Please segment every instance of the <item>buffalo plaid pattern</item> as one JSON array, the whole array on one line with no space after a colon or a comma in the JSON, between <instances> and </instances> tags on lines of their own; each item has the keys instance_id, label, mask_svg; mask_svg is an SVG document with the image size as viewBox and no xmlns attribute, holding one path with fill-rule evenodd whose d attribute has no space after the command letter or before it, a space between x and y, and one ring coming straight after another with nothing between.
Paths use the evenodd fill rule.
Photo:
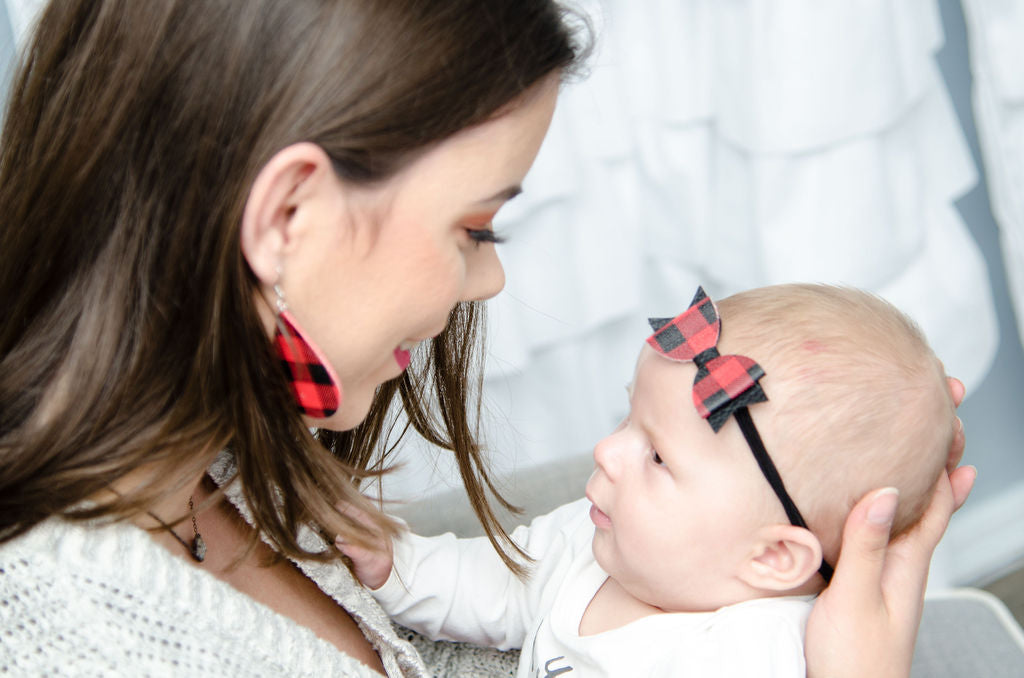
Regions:
<instances>
[{"instance_id":1,"label":"buffalo plaid pattern","mask_svg":"<svg viewBox=\"0 0 1024 678\"><path fill-rule=\"evenodd\" d=\"M693 361L701 352L715 347L718 340L720 324L717 309L700 286L688 310L674 318L653 318L648 320L655 332L647 342L660 353L673 360L680 361Z\"/></svg>"},{"instance_id":2,"label":"buffalo plaid pattern","mask_svg":"<svg viewBox=\"0 0 1024 678\"><path fill-rule=\"evenodd\" d=\"M294 319L287 310L279 315L274 340L274 345L283 369L301 412L308 416L316 418L327 418L338 410L341 399L340 382L336 379L327 363L320 358L317 350L304 339L298 330Z\"/></svg>"},{"instance_id":3,"label":"buffalo plaid pattern","mask_svg":"<svg viewBox=\"0 0 1024 678\"><path fill-rule=\"evenodd\" d=\"M701 287L697 292L689 308L674 319L658 318L648 320L655 331L647 341L657 351L669 359L680 361L694 361L698 367L693 390L693 401L698 412L717 432L737 409L753 403L766 401L767 397L756 381L766 374L757 363L744 356L719 354L716 345L719 337L721 322L715 305Z\"/></svg>"}]
</instances>

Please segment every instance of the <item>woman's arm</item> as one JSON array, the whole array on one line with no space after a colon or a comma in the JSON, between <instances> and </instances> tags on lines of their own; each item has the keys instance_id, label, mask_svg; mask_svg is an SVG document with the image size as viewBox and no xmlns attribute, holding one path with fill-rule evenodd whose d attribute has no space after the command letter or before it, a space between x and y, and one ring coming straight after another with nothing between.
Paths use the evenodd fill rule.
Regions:
<instances>
[{"instance_id":1,"label":"woman's arm","mask_svg":"<svg viewBox=\"0 0 1024 678\"><path fill-rule=\"evenodd\" d=\"M909 677L931 555L943 534L952 514L967 498L977 473L973 467L957 467L964 450L963 426L957 419L957 429L950 451L947 471L937 482L931 503L917 526L890 544L889 533L896 507L896 495L883 489L870 493L855 506L846 522L841 554L832 583L817 599L808 621L805 650L808 676L812 678L836 678L870 676L882 678L904 678ZM959 381L950 378L950 388L955 402L959 405L965 389Z\"/></svg>"}]
</instances>

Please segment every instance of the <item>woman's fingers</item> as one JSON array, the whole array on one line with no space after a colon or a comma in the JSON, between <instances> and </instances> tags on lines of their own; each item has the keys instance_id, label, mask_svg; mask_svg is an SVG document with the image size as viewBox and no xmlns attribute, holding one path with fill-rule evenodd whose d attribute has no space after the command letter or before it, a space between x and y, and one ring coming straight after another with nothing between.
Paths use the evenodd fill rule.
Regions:
<instances>
[{"instance_id":1,"label":"woman's fingers","mask_svg":"<svg viewBox=\"0 0 1024 678\"><path fill-rule=\"evenodd\" d=\"M955 509L959 509L964 503L973 487L977 474L977 469L972 466L963 466L953 470L949 475Z\"/></svg>"},{"instance_id":2,"label":"woman's fingers","mask_svg":"<svg viewBox=\"0 0 1024 678\"><path fill-rule=\"evenodd\" d=\"M947 383L955 405L959 406L964 398L966 390L962 382L956 378L947 376Z\"/></svg>"},{"instance_id":3,"label":"woman's fingers","mask_svg":"<svg viewBox=\"0 0 1024 678\"><path fill-rule=\"evenodd\" d=\"M887 603L891 610L910 615L919 615L932 554L944 533L955 508L952 486L947 474L940 474L928 507L916 525L890 545L888 553L889 565L882 582Z\"/></svg>"},{"instance_id":4,"label":"woman's fingers","mask_svg":"<svg viewBox=\"0 0 1024 678\"><path fill-rule=\"evenodd\" d=\"M829 587L842 596L848 590L852 592L848 601L855 605L858 599L866 606L873 607L878 604L882 587L881 583L885 565L891 527L898 503L898 491L894 488L884 488L870 493L857 503L848 517L844 528L841 553L834 578Z\"/></svg>"},{"instance_id":5,"label":"woman's fingers","mask_svg":"<svg viewBox=\"0 0 1024 678\"><path fill-rule=\"evenodd\" d=\"M883 582L891 563L887 553L890 529L898 500L898 493L890 487L869 493L854 506L844 526L842 549L832 583L817 598L807 623L805 651L808 676L833 678L872 675L878 678L902 678L908 673L916 624L893 619L889 612ZM879 673L881 666L888 670Z\"/></svg>"},{"instance_id":6,"label":"woman's fingers","mask_svg":"<svg viewBox=\"0 0 1024 678\"><path fill-rule=\"evenodd\" d=\"M957 417L953 421L954 431L953 436L948 455L946 467L947 471L951 473L957 468L963 455L965 447L965 440L964 427L961 419ZM965 387L959 380L953 377L947 377L947 384L955 406L959 407L965 395Z\"/></svg>"},{"instance_id":7,"label":"woman's fingers","mask_svg":"<svg viewBox=\"0 0 1024 678\"><path fill-rule=\"evenodd\" d=\"M931 556L946 528L954 510L964 503L977 476L974 467L958 467L964 448L963 424L954 417L952 439L948 456L948 474L940 474L928 507L916 526L889 544L890 531L898 501L898 492L889 487L869 493L854 506L844 526L842 548L834 579L816 601L808 621L805 650L808 677L838 677L871 675L880 678L904 678L909 674ZM953 402L958 406L964 396L964 384L950 377L948 383Z\"/></svg>"},{"instance_id":8,"label":"woman's fingers","mask_svg":"<svg viewBox=\"0 0 1024 678\"><path fill-rule=\"evenodd\" d=\"M946 468L947 472L951 472L958 467L963 456L966 441L963 423L959 417L955 417L953 423L954 428L946 463Z\"/></svg>"}]
</instances>

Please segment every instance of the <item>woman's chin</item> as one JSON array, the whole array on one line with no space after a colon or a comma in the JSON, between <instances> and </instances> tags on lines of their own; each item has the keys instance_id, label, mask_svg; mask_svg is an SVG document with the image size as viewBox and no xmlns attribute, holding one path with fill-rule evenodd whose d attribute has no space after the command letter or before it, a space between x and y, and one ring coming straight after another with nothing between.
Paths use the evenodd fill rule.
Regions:
<instances>
[{"instance_id":1,"label":"woman's chin","mask_svg":"<svg viewBox=\"0 0 1024 678\"><path fill-rule=\"evenodd\" d=\"M340 408L331 416L323 418L305 417L306 424L312 428L318 428L338 432L348 431L354 429L364 421L368 413L373 400L372 394L368 397L351 396L345 392Z\"/></svg>"}]
</instances>

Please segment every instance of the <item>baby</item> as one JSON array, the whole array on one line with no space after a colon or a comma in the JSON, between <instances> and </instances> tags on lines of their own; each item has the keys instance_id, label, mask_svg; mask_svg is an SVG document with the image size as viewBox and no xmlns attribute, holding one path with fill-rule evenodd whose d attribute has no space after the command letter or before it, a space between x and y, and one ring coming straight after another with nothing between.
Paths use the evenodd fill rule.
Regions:
<instances>
[{"instance_id":1,"label":"baby","mask_svg":"<svg viewBox=\"0 0 1024 678\"><path fill-rule=\"evenodd\" d=\"M717 307L699 290L690 309L674 319L651 319L655 331L640 354L629 393L630 416L594 448L595 468L582 498L514 531L513 537L537 562L525 582L510 574L486 539L404 536L374 552L339 543L353 561L356 574L397 621L435 639L461 640L501 648L522 647L518 676L804 676L803 627L815 594L823 589L839 554L841 528L851 507L866 492L885 485L900 496L892 536L902 534L920 518L946 460L953 433L954 409L941 365L912 321L875 296L848 288L797 284L762 288L734 295Z\"/></svg>"}]
</instances>

